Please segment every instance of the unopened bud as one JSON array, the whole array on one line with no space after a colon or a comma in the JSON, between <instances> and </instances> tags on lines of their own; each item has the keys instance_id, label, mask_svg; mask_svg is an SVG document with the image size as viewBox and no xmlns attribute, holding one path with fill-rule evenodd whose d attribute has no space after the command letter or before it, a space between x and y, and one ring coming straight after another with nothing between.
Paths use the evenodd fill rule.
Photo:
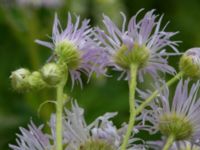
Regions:
<instances>
[{"instance_id":1,"label":"unopened bud","mask_svg":"<svg viewBox=\"0 0 200 150\"><path fill-rule=\"evenodd\" d=\"M45 82L49 85L52 86L56 86L62 79L63 74L63 70L58 64L54 63L49 63L45 65L44 65L42 69L41 70L42 77Z\"/></svg>"},{"instance_id":2,"label":"unopened bud","mask_svg":"<svg viewBox=\"0 0 200 150\"><path fill-rule=\"evenodd\" d=\"M28 82L28 78L30 75L31 74L29 70L24 68L19 69L17 70L12 72L10 77L11 79L11 81L13 89L14 89L20 92L26 91L30 89L29 83Z\"/></svg>"},{"instance_id":3,"label":"unopened bud","mask_svg":"<svg viewBox=\"0 0 200 150\"><path fill-rule=\"evenodd\" d=\"M200 48L192 48L188 50L183 55L180 60L179 65L180 69L184 74L185 75L192 78L196 79L200 79Z\"/></svg>"},{"instance_id":4,"label":"unopened bud","mask_svg":"<svg viewBox=\"0 0 200 150\"><path fill-rule=\"evenodd\" d=\"M31 89L35 90L39 90L45 88L46 87L46 83L43 81L41 73L37 71L34 71L28 78L28 82L31 88Z\"/></svg>"}]
</instances>

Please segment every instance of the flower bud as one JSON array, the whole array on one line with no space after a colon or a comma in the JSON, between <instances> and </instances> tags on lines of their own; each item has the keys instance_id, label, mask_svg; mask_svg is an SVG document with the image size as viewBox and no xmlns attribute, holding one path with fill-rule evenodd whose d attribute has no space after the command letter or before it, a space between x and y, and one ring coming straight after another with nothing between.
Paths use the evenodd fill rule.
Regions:
<instances>
[{"instance_id":1,"label":"flower bud","mask_svg":"<svg viewBox=\"0 0 200 150\"><path fill-rule=\"evenodd\" d=\"M55 86L60 83L61 79L62 81L63 72L61 68L58 64L54 63L49 63L45 65L44 65L42 69L41 70L42 77L45 82L49 85L51 86Z\"/></svg>"},{"instance_id":2,"label":"flower bud","mask_svg":"<svg viewBox=\"0 0 200 150\"><path fill-rule=\"evenodd\" d=\"M130 65L133 63L138 64L139 67L144 67L147 63L149 59L150 53L148 49L144 46L140 46L136 44L135 44L132 49L129 49L124 45L118 50L114 58L114 59L116 63L117 64L121 67L125 69L129 69Z\"/></svg>"},{"instance_id":3,"label":"flower bud","mask_svg":"<svg viewBox=\"0 0 200 150\"><path fill-rule=\"evenodd\" d=\"M179 65L180 70L185 74L183 75L185 75L194 79L200 79L200 48L192 48L188 50L183 55L180 60Z\"/></svg>"},{"instance_id":4,"label":"flower bud","mask_svg":"<svg viewBox=\"0 0 200 150\"><path fill-rule=\"evenodd\" d=\"M79 52L73 43L65 41L63 42L61 42L56 45L55 52L59 59L60 60L65 63L67 64L68 68L72 69L76 69L80 63L81 58L79 57L81 57Z\"/></svg>"},{"instance_id":5,"label":"flower bud","mask_svg":"<svg viewBox=\"0 0 200 150\"><path fill-rule=\"evenodd\" d=\"M12 72L10 78L11 78L11 82L13 89L14 89L20 92L29 90L30 88L28 81L28 77L29 77L31 73L30 72L28 69L21 68L17 70Z\"/></svg>"},{"instance_id":6,"label":"flower bud","mask_svg":"<svg viewBox=\"0 0 200 150\"><path fill-rule=\"evenodd\" d=\"M35 90L39 90L45 88L46 87L46 83L43 81L41 73L37 71L34 71L28 78L28 82L31 88L31 89Z\"/></svg>"}]
</instances>

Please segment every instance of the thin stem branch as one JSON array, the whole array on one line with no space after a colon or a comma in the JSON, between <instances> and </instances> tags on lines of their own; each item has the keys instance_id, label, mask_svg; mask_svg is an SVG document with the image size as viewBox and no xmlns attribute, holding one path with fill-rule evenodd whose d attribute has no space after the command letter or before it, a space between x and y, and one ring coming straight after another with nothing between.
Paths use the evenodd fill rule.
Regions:
<instances>
[{"instance_id":1,"label":"thin stem branch","mask_svg":"<svg viewBox=\"0 0 200 150\"><path fill-rule=\"evenodd\" d=\"M139 106L138 107L136 110L136 115L140 113L140 111L141 113L143 109L156 97L159 93L159 91L164 90L162 89L166 86L164 85L159 89L161 90L155 90L143 103ZM169 86L170 86L175 82L178 80L179 80L179 79L183 74L183 72L179 72L179 73L168 81L166 85Z\"/></svg>"},{"instance_id":2,"label":"thin stem branch","mask_svg":"<svg viewBox=\"0 0 200 150\"><path fill-rule=\"evenodd\" d=\"M171 135L167 138L167 140L163 148L163 150L169 150L174 141L174 137L175 136Z\"/></svg>"},{"instance_id":3,"label":"thin stem branch","mask_svg":"<svg viewBox=\"0 0 200 150\"><path fill-rule=\"evenodd\" d=\"M137 75L138 65L136 64L131 64L130 67L130 73L129 90L129 99L130 115L129 122L125 137L124 138L121 148L121 150L126 150L126 149L128 142L130 136L133 129L134 124L135 120L136 111L135 106L135 91L137 83L136 78L137 80Z\"/></svg>"}]
</instances>

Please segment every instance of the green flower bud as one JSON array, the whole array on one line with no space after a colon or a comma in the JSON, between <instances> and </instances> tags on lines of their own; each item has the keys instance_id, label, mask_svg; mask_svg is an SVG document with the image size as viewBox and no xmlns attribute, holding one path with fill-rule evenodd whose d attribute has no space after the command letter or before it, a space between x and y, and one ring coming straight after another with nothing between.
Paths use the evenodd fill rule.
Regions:
<instances>
[{"instance_id":1,"label":"green flower bud","mask_svg":"<svg viewBox=\"0 0 200 150\"><path fill-rule=\"evenodd\" d=\"M36 90L40 90L46 87L47 86L45 82L43 81L41 73L37 71L34 71L28 78L28 82L30 86L31 89Z\"/></svg>"},{"instance_id":2,"label":"green flower bud","mask_svg":"<svg viewBox=\"0 0 200 150\"><path fill-rule=\"evenodd\" d=\"M75 69L79 66L81 59L80 53L77 49L75 45L73 43L66 41L62 41L64 42L61 42L56 45L55 52L58 57L60 61L66 63L69 69Z\"/></svg>"},{"instance_id":3,"label":"green flower bud","mask_svg":"<svg viewBox=\"0 0 200 150\"><path fill-rule=\"evenodd\" d=\"M113 150L115 149L111 146L113 145L111 145L106 142L102 140L97 140L93 141L95 140L91 140L87 142L81 145L80 145L78 150Z\"/></svg>"},{"instance_id":4,"label":"green flower bud","mask_svg":"<svg viewBox=\"0 0 200 150\"><path fill-rule=\"evenodd\" d=\"M175 113L170 113L168 114L163 114L160 118L159 128L162 134L166 136L174 135L172 136L174 136L176 140L183 140L187 139L192 136L193 131L193 127L191 123L187 117L182 116Z\"/></svg>"},{"instance_id":5,"label":"green flower bud","mask_svg":"<svg viewBox=\"0 0 200 150\"><path fill-rule=\"evenodd\" d=\"M135 44L133 48L130 50L124 45L118 50L114 58L114 59L116 63L117 64L121 67L125 69L129 69L130 65L130 64L134 63L139 65L140 68L144 67L147 63L149 59L150 53L148 49L144 46L140 46L136 44Z\"/></svg>"},{"instance_id":6,"label":"green flower bud","mask_svg":"<svg viewBox=\"0 0 200 150\"><path fill-rule=\"evenodd\" d=\"M183 55L180 60L179 64L180 72L181 70L184 74L185 75L194 79L200 79L200 48L194 48L187 50Z\"/></svg>"},{"instance_id":7,"label":"green flower bud","mask_svg":"<svg viewBox=\"0 0 200 150\"><path fill-rule=\"evenodd\" d=\"M14 90L15 88L15 90L20 92L29 90L30 88L28 81L28 77L29 77L31 73L29 73L31 72L27 69L22 68L17 70L12 72L10 77L11 79L11 83Z\"/></svg>"},{"instance_id":8,"label":"green flower bud","mask_svg":"<svg viewBox=\"0 0 200 150\"><path fill-rule=\"evenodd\" d=\"M60 83L60 82L62 79L63 73L63 69L58 64L54 63L49 63L45 65L44 65L41 70L42 77L45 82L49 85L51 86L55 86Z\"/></svg>"}]
</instances>

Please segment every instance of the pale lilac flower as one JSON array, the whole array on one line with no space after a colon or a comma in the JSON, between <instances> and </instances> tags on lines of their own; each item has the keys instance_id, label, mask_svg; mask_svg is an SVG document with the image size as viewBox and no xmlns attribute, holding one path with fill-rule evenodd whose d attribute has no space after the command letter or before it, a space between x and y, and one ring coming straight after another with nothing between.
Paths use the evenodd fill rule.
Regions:
<instances>
[{"instance_id":1,"label":"pale lilac flower","mask_svg":"<svg viewBox=\"0 0 200 150\"><path fill-rule=\"evenodd\" d=\"M176 72L172 67L168 65L167 58L168 56L175 55L179 54L179 53L176 47L178 45L178 41L172 41L171 38L178 33L176 32L165 32L166 25L161 29L161 23L163 16L159 17L153 13L156 10L152 10L146 13L144 17L140 21L136 21L138 14L142 11L140 10L136 15L131 18L127 26L126 17L122 12L123 22L121 29L117 27L108 16L103 15L103 22L106 28L106 31L101 30L100 28L96 28L96 38L100 45L105 48L107 55L108 65L113 66L115 70L122 72L121 79L125 74L126 80L129 75L129 69L118 64L114 58L118 55L119 59L127 57L130 61L130 55L132 55L136 52L135 47L143 48L143 49L148 51L148 58L144 65L140 66L138 74L139 81L143 81L144 74L149 73L155 80L159 76L158 72L173 74ZM119 51L123 49L123 51L125 47L127 49L124 53L124 55L120 58ZM170 48L174 51L171 53L167 52L165 48ZM143 57L144 53L140 53L141 57Z\"/></svg>"},{"instance_id":2,"label":"pale lilac flower","mask_svg":"<svg viewBox=\"0 0 200 150\"><path fill-rule=\"evenodd\" d=\"M77 150L82 147L84 150L88 148L87 146L98 146L99 143L106 146L105 148L110 148L109 150L119 150L122 143L123 137L127 128L127 126L125 123L121 128L117 129L117 128L110 119L114 117L118 113L107 113L104 115L99 117L88 126L84 118L84 110L78 106L77 102L73 102L71 111L65 108L65 114L63 117L63 144L65 150ZM22 136L18 134L17 145L9 145L11 149L16 150L50 150L55 149L56 142L55 128L56 118L55 114L52 114L49 124L51 132L50 135L45 134L41 131L42 127L37 128L32 122L29 126L28 124L29 130L22 128L21 129ZM129 140L129 144L126 150L145 150L145 146L143 141L138 138L131 137ZM132 132L136 133L138 132L135 128ZM138 142L142 144L135 144L133 143Z\"/></svg>"},{"instance_id":3,"label":"pale lilac flower","mask_svg":"<svg viewBox=\"0 0 200 150\"><path fill-rule=\"evenodd\" d=\"M66 111L65 109L66 116L65 120L63 124L64 128L63 137L63 142L67 145L66 150L76 150L80 148L81 146L84 150L86 147L84 146L90 142L92 142L96 143L100 142L108 146L113 150L117 150L119 149L123 139L127 126L128 125L124 125L119 129L117 129L117 128L110 119L114 117L117 113L107 113L104 115L99 117L94 121L88 125L87 124L84 118L84 110L78 106L76 102L72 104L72 110L70 111L66 109ZM142 144L132 144L135 142L140 140L138 138L134 138L132 137L129 141L129 146L128 144L127 150L145 150L144 145ZM53 115L51 121L51 128L55 130L55 115Z\"/></svg>"},{"instance_id":4,"label":"pale lilac flower","mask_svg":"<svg viewBox=\"0 0 200 150\"><path fill-rule=\"evenodd\" d=\"M47 135L42 132L42 130L43 126L37 127L35 125L32 121L28 126L28 130L24 128L20 128L21 134L17 134L18 139L16 140L17 144L18 145L11 145L10 143L9 147L13 150L52 150L54 146L50 143L52 142L50 136Z\"/></svg>"},{"instance_id":5,"label":"pale lilac flower","mask_svg":"<svg viewBox=\"0 0 200 150\"><path fill-rule=\"evenodd\" d=\"M161 91L159 96L150 104L148 109L144 110L142 114L143 124L146 129L147 130L151 132L149 133L155 133L159 131L164 135L167 136L174 134L175 141L176 140L184 140L189 141L195 144L199 144L200 142L200 115L199 117L200 111L200 98L197 97L198 92L199 88L199 81L195 84L192 85L190 91L189 88L189 80L184 81L182 80L178 83L172 102L170 99L169 90L167 87L165 88ZM142 92L140 90L141 97L144 99L148 97L149 95L148 93ZM145 126L145 121L149 122L150 124L146 124Z\"/></svg>"},{"instance_id":6,"label":"pale lilac flower","mask_svg":"<svg viewBox=\"0 0 200 150\"><path fill-rule=\"evenodd\" d=\"M180 141L182 142L175 142L170 149L171 150L200 150L200 147L197 145L191 143L187 141L182 141L184 142Z\"/></svg>"},{"instance_id":7,"label":"pale lilac flower","mask_svg":"<svg viewBox=\"0 0 200 150\"><path fill-rule=\"evenodd\" d=\"M75 64L75 67L68 68L71 76L72 84L73 86L75 81L80 83L82 85L81 77L81 72L85 74L90 77L93 72L97 73L98 74L103 74L105 73L105 69L103 67L102 62L104 62L102 53L101 48L99 48L96 44L96 43L91 40L91 32L92 30L89 25L89 20L86 19L81 22L80 21L80 16L76 16L76 21L73 25L71 14L69 12L68 15L68 19L66 28L62 29L60 22L56 14L55 17L52 34L52 42L46 42L38 40L36 40L37 43L47 47L51 49L53 52L54 61L60 59L56 56L55 51L56 47L61 43L67 42L65 43L71 44L72 48L74 48L77 54L80 58L75 58L79 60L75 60L77 64ZM72 55L72 59L74 59ZM70 60L70 55L69 58Z\"/></svg>"},{"instance_id":8,"label":"pale lilac flower","mask_svg":"<svg viewBox=\"0 0 200 150\"><path fill-rule=\"evenodd\" d=\"M200 147L199 146L187 141L176 141L178 142L174 142L169 150L200 150ZM150 142L146 142L149 144L149 148L150 147L154 150L161 150L163 147L165 143L165 141L152 141Z\"/></svg>"}]
</instances>

